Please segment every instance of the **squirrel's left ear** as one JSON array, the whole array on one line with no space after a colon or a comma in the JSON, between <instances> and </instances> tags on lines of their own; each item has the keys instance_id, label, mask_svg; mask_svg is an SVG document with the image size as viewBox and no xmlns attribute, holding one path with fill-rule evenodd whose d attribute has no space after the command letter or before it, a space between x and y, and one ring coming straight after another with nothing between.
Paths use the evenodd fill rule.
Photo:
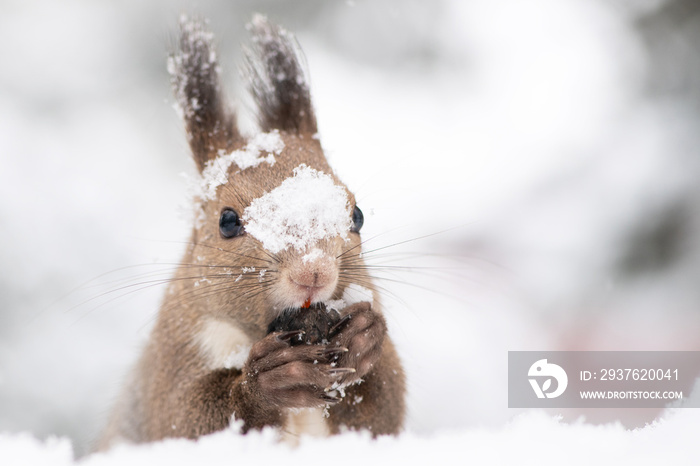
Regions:
<instances>
[{"instance_id":1,"label":"squirrel's left ear","mask_svg":"<svg viewBox=\"0 0 700 466\"><path fill-rule=\"evenodd\" d=\"M219 75L219 67L215 51L212 44L213 36L207 29L205 21L201 19L190 19L184 16L180 19L180 33L178 47L168 60L168 67L175 96L186 125L187 135L194 159L200 172L204 169L206 162L217 157L219 151L231 152L241 144L242 139L238 130L234 113L226 105L220 88Z\"/></svg>"},{"instance_id":2,"label":"squirrel's left ear","mask_svg":"<svg viewBox=\"0 0 700 466\"><path fill-rule=\"evenodd\" d=\"M316 118L311 101L309 89L303 65L303 55L293 35L279 26L272 24L263 15L256 15L251 22L252 48L247 54L247 68L248 86L257 106L258 122L262 131L267 132L274 129L299 134L315 134L317 130Z\"/></svg>"}]
</instances>

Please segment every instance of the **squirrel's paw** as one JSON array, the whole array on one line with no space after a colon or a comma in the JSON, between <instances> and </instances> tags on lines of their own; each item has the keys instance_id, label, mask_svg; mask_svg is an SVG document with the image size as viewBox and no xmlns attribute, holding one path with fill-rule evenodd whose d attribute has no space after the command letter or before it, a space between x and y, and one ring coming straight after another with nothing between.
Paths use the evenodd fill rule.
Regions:
<instances>
[{"instance_id":1,"label":"squirrel's paw","mask_svg":"<svg viewBox=\"0 0 700 466\"><path fill-rule=\"evenodd\" d=\"M340 379L340 383L347 384L357 381L371 371L381 356L382 347L387 330L386 322L382 315L373 311L369 302L361 302L350 306L343 311L344 316L331 330L330 347L341 348L347 348L348 351L337 354L333 358L338 367L347 367L356 370L352 373L344 374Z\"/></svg>"},{"instance_id":2,"label":"squirrel's paw","mask_svg":"<svg viewBox=\"0 0 700 466\"><path fill-rule=\"evenodd\" d=\"M254 398L264 403L277 408L296 408L317 407L340 401L340 399L329 395L326 391L344 376L355 372L354 368L343 367L331 361L348 351L344 348L315 345L304 345L290 346L290 340L303 336L303 331L296 330L287 332L273 332L253 345L248 360L243 369L248 391Z\"/></svg>"}]
</instances>

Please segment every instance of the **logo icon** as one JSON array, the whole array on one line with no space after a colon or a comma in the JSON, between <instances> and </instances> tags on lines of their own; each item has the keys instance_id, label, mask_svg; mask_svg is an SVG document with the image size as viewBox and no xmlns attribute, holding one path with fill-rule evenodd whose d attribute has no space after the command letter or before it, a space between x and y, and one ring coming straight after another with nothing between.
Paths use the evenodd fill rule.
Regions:
<instances>
[{"instance_id":1,"label":"logo icon","mask_svg":"<svg viewBox=\"0 0 700 466\"><path fill-rule=\"evenodd\" d=\"M558 365L552 363L548 363L546 359L541 359L532 364L528 372L529 381L538 398L555 398L564 393L568 383L568 378L566 373L563 368ZM548 392L552 384L552 378L557 382L555 390ZM544 379L541 386L539 383L538 378Z\"/></svg>"}]
</instances>

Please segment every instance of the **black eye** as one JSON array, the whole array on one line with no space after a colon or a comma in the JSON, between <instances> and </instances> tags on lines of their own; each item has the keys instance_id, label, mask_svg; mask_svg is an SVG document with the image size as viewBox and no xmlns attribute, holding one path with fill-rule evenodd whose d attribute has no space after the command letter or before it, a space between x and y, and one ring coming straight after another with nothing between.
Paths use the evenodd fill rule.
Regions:
<instances>
[{"instance_id":1,"label":"black eye","mask_svg":"<svg viewBox=\"0 0 700 466\"><path fill-rule=\"evenodd\" d=\"M231 209L226 209L222 211L219 223L220 231L223 238L231 238L242 235L244 231L237 213Z\"/></svg>"},{"instance_id":2,"label":"black eye","mask_svg":"<svg viewBox=\"0 0 700 466\"><path fill-rule=\"evenodd\" d=\"M362 227L364 222L364 217L362 212L359 207L355 206L352 215L352 220L353 224L351 228L352 232L358 233Z\"/></svg>"}]
</instances>

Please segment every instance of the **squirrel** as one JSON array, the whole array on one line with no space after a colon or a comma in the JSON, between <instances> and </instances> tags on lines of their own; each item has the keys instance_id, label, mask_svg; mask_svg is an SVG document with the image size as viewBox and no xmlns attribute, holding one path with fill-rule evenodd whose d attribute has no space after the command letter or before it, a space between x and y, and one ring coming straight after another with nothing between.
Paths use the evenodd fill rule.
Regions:
<instances>
[{"instance_id":1,"label":"squirrel","mask_svg":"<svg viewBox=\"0 0 700 466\"><path fill-rule=\"evenodd\" d=\"M322 151L300 49L292 34L257 14L249 26L252 37L251 50L246 51L248 86L257 108L259 134L245 138L238 129L234 112L226 105L219 79L220 69L206 20L181 18L179 44L168 59L168 69L194 161L201 177L197 218L185 254L167 289L151 335L120 396L97 447L103 450L120 441L143 443L170 437L194 438L227 428L235 419L243 433L271 426L290 436L336 434L345 430L369 430L373 436L399 433L405 416L405 376L381 311L381 306L361 254L360 230L364 219L353 195L332 171Z\"/></svg>"}]
</instances>

